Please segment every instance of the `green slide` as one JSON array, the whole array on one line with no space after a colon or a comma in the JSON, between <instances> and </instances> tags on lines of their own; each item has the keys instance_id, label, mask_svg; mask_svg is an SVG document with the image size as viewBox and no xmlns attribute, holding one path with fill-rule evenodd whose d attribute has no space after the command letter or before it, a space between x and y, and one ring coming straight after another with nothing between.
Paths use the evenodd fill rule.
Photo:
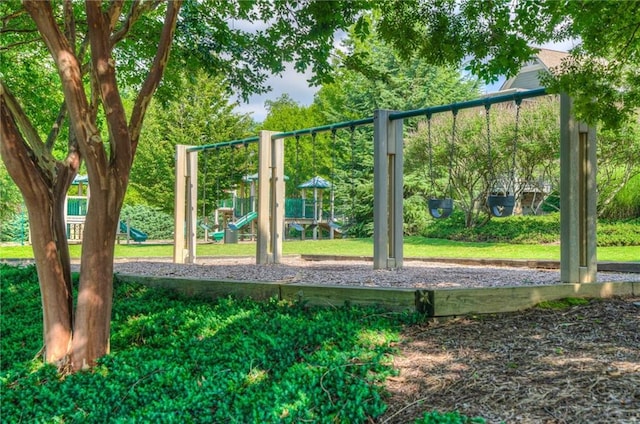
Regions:
<instances>
[{"instance_id":1,"label":"green slide","mask_svg":"<svg viewBox=\"0 0 640 424\"><path fill-rule=\"evenodd\" d=\"M136 242L142 242L146 241L148 237L147 234L132 227L128 227L130 238ZM120 231L125 234L127 234L127 227L126 222L122 221L120 221Z\"/></svg>"},{"instance_id":2,"label":"green slide","mask_svg":"<svg viewBox=\"0 0 640 424\"><path fill-rule=\"evenodd\" d=\"M231 230L238 231L236 230L240 229L248 224L257 218L257 216L258 216L256 212L250 212L244 216L237 221L233 223L229 223L228 226Z\"/></svg>"}]
</instances>

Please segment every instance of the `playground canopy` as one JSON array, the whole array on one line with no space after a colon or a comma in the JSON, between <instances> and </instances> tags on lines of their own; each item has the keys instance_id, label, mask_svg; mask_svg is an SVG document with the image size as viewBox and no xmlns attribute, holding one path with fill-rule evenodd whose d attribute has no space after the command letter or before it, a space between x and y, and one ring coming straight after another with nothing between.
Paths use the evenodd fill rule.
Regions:
<instances>
[{"instance_id":1,"label":"playground canopy","mask_svg":"<svg viewBox=\"0 0 640 424\"><path fill-rule=\"evenodd\" d=\"M323 178L319 176L316 176L311 179L297 186L297 188L304 189L311 188L324 189L331 188L331 183L327 181Z\"/></svg>"}]
</instances>

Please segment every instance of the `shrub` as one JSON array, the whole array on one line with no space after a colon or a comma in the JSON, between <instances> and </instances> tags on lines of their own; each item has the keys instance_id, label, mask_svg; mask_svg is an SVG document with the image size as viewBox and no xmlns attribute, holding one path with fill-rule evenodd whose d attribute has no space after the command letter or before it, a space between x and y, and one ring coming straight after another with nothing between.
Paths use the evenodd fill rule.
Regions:
<instances>
[{"instance_id":1,"label":"shrub","mask_svg":"<svg viewBox=\"0 0 640 424\"><path fill-rule=\"evenodd\" d=\"M128 205L124 205L121 212L120 218L124 221L129 221L130 226L147 234L149 239L158 240L164 240L173 239L173 234L174 226L173 217L157 209L144 205L138 205L134 206Z\"/></svg>"},{"instance_id":2,"label":"shrub","mask_svg":"<svg viewBox=\"0 0 640 424\"><path fill-rule=\"evenodd\" d=\"M442 220L434 220L421 235L425 237L474 242L507 242L521 244L533 244L556 243L560 241L560 213L555 213L539 216L514 216L496 219L492 219L484 226L473 228L465 228L463 214L459 211L455 211L450 218ZM617 246L640 245L640 218L630 220L616 221L599 220L597 227L597 246Z\"/></svg>"},{"instance_id":3,"label":"shrub","mask_svg":"<svg viewBox=\"0 0 640 424\"><path fill-rule=\"evenodd\" d=\"M29 237L29 223L26 211L22 213L17 213L12 216L12 218L5 221L0 222L0 241L5 242L28 243Z\"/></svg>"}]
</instances>

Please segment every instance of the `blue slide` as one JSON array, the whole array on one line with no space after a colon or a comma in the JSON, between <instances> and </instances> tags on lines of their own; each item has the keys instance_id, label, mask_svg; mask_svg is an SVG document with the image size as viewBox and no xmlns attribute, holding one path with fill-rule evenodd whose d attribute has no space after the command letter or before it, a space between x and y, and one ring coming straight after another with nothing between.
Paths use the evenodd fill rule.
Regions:
<instances>
[{"instance_id":1,"label":"blue slide","mask_svg":"<svg viewBox=\"0 0 640 424\"><path fill-rule=\"evenodd\" d=\"M229 223L228 226L231 230L236 231L241 228L245 226L257 218L258 215L257 212L250 212L244 216L237 221L233 223Z\"/></svg>"},{"instance_id":2,"label":"blue slide","mask_svg":"<svg viewBox=\"0 0 640 424\"><path fill-rule=\"evenodd\" d=\"M148 237L147 234L132 227L128 227L130 238L136 242L142 242L146 241ZM120 231L125 234L127 234L127 226L126 222L122 221L120 221Z\"/></svg>"}]
</instances>

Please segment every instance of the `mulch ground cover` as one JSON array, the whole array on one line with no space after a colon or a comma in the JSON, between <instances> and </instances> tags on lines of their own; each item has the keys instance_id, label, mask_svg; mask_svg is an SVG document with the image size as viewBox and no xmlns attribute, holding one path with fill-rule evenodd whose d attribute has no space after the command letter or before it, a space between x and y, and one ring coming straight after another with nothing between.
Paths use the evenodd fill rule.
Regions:
<instances>
[{"instance_id":1,"label":"mulch ground cover","mask_svg":"<svg viewBox=\"0 0 640 424\"><path fill-rule=\"evenodd\" d=\"M379 423L407 423L421 417L428 411L457 411L469 417L481 416L489 423L640 423L640 298L624 299L593 300L581 305L550 305L514 314L502 314L457 318L444 321L432 321L407 328L393 362L400 374L387 380L387 389L390 393L389 408Z\"/></svg>"}]
</instances>

